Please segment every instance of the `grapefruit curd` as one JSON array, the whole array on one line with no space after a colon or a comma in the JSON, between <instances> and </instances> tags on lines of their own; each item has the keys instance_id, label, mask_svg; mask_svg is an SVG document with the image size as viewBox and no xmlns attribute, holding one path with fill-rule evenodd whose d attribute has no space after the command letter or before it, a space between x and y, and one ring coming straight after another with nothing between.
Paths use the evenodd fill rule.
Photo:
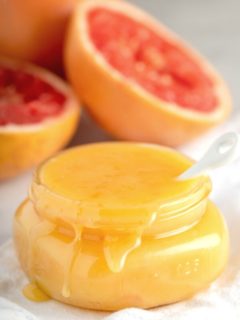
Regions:
<instances>
[{"instance_id":1,"label":"grapefruit curd","mask_svg":"<svg viewBox=\"0 0 240 320\"><path fill-rule=\"evenodd\" d=\"M99 310L116 310L127 307L149 308L171 303L190 297L208 286L221 272L226 264L228 253L228 235L223 218L217 208L208 198L211 188L211 183L208 177L204 176L181 182L176 178L192 164L190 160L176 151L155 145L119 142L92 144L75 148L65 151L43 163L36 172L30 188L29 197L21 204L16 213L14 223L15 244L21 264L29 279L48 296L65 303L80 307Z\"/></svg>"}]
</instances>

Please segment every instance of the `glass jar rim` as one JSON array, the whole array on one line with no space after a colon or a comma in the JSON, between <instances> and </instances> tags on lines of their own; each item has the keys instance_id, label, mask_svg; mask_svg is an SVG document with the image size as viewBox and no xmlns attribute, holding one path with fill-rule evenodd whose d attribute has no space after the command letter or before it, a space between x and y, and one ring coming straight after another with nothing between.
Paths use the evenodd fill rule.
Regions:
<instances>
[{"instance_id":1,"label":"glass jar rim","mask_svg":"<svg viewBox=\"0 0 240 320\"><path fill-rule=\"evenodd\" d=\"M94 205L90 203L67 198L51 190L46 186L41 183L35 178L30 188L29 197L38 213L42 217L51 221L63 220L71 224L81 225L83 227L106 230L110 232L130 232L134 231L148 234L155 233L159 236L163 236L169 234L175 234L189 227L198 222L204 212L194 209L206 200L211 190L211 183L209 177L203 176L198 181L194 187L185 194L181 194L177 197L171 198L161 202L155 201L154 203L138 206L132 206L131 208L111 207L105 207L101 205Z\"/></svg>"}]
</instances>

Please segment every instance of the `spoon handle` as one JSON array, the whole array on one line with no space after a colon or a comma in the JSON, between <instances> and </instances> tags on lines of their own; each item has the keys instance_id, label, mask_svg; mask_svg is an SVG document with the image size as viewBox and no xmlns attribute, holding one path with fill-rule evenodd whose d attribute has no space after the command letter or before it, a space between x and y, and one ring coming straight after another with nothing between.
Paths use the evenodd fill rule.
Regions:
<instances>
[{"instance_id":1,"label":"spoon handle","mask_svg":"<svg viewBox=\"0 0 240 320\"><path fill-rule=\"evenodd\" d=\"M199 162L195 163L194 165L184 172L177 178L180 180L189 179L201 175L206 174L211 170L225 165L233 161L239 155L240 135L235 132L228 132L219 137L210 147Z\"/></svg>"}]
</instances>

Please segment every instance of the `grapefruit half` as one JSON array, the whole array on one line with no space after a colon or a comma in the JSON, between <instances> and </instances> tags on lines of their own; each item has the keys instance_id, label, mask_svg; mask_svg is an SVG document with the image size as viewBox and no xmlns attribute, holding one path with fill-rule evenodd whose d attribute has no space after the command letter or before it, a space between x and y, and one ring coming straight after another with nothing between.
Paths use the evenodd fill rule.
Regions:
<instances>
[{"instance_id":1,"label":"grapefruit half","mask_svg":"<svg viewBox=\"0 0 240 320\"><path fill-rule=\"evenodd\" d=\"M89 0L79 3L73 16L68 33L65 50L65 63L69 79L78 95L86 104L94 118L106 129L118 138L129 140L152 142L159 143L175 147L187 142L220 123L227 117L231 108L231 99L226 85L221 77L208 62L187 44L160 23L138 8L124 1L101 0L97 1Z\"/></svg>"},{"instance_id":2,"label":"grapefruit half","mask_svg":"<svg viewBox=\"0 0 240 320\"><path fill-rule=\"evenodd\" d=\"M0 58L0 179L11 177L40 162L65 145L70 139L75 131L78 121L80 113L80 109L79 104L71 90L60 78L43 69L21 62Z\"/></svg>"}]
</instances>

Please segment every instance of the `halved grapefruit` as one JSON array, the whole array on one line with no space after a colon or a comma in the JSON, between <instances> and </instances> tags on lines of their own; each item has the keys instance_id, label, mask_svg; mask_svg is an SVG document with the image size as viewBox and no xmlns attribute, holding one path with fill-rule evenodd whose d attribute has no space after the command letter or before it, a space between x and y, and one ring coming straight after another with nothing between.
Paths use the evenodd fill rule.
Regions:
<instances>
[{"instance_id":1,"label":"halved grapefruit","mask_svg":"<svg viewBox=\"0 0 240 320\"><path fill-rule=\"evenodd\" d=\"M65 62L68 76L77 94L86 104L92 114L103 127L119 138L130 140L160 143L171 146L178 146L196 137L212 127L222 122L230 112L231 106L231 99L227 88L222 78L205 59L165 27L141 10L127 2L107 0L87 0L79 3L70 24L65 51Z\"/></svg>"},{"instance_id":2,"label":"halved grapefruit","mask_svg":"<svg viewBox=\"0 0 240 320\"><path fill-rule=\"evenodd\" d=\"M79 104L71 90L61 79L47 71L25 63L8 60L0 57L0 179L11 177L40 162L65 145L73 135L78 122L80 111Z\"/></svg>"}]
</instances>

